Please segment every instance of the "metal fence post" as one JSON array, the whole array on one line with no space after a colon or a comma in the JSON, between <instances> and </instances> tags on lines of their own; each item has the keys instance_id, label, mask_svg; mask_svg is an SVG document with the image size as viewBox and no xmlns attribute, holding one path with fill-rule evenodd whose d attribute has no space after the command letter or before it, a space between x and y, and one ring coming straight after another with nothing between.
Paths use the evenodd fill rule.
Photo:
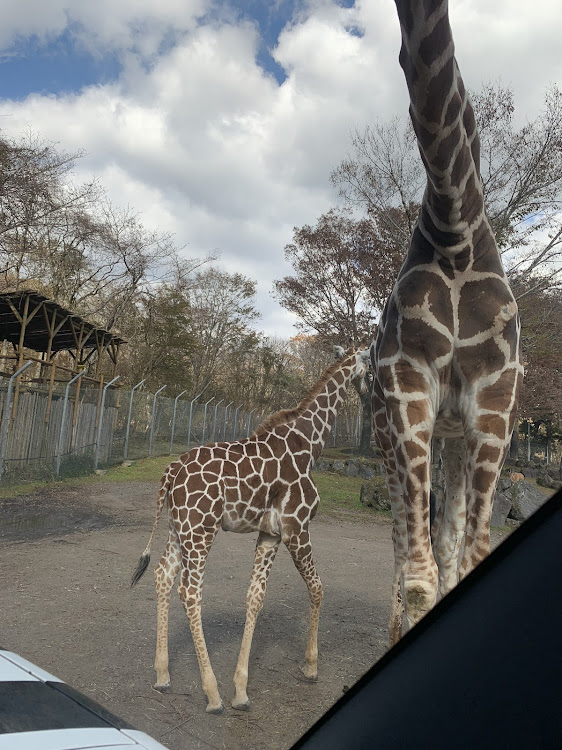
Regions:
<instances>
[{"instance_id":1,"label":"metal fence post","mask_svg":"<svg viewBox=\"0 0 562 750\"><path fill-rule=\"evenodd\" d=\"M202 394L202 391L190 402L190 408L188 428L187 445L187 450L189 451L190 440L191 436L192 417L193 411L193 406L196 401Z\"/></svg>"},{"instance_id":2,"label":"metal fence post","mask_svg":"<svg viewBox=\"0 0 562 750\"><path fill-rule=\"evenodd\" d=\"M213 442L216 442L216 434L217 418L217 414L218 406L225 401L222 399L216 403L214 413L213 434Z\"/></svg>"},{"instance_id":3,"label":"metal fence post","mask_svg":"<svg viewBox=\"0 0 562 750\"><path fill-rule=\"evenodd\" d=\"M100 445L102 428L103 423L104 409L106 394L108 388L115 382L120 378L120 376L116 376L104 386L102 393L100 412L96 442L94 465L94 470L96 470L98 466Z\"/></svg>"},{"instance_id":4,"label":"metal fence post","mask_svg":"<svg viewBox=\"0 0 562 750\"><path fill-rule=\"evenodd\" d=\"M132 388L130 398L128 417L127 420L126 434L124 448L124 452L123 459L126 460L128 453L129 438L131 418L132 412L134 391L145 383L145 379L143 379Z\"/></svg>"},{"instance_id":5,"label":"metal fence post","mask_svg":"<svg viewBox=\"0 0 562 750\"><path fill-rule=\"evenodd\" d=\"M56 476L59 477L63 441L64 437L64 431L70 386L81 377L85 374L85 369L71 379L66 386L63 404L63 408L57 455L56 468Z\"/></svg>"},{"instance_id":6,"label":"metal fence post","mask_svg":"<svg viewBox=\"0 0 562 750\"><path fill-rule=\"evenodd\" d=\"M231 401L225 408L224 420L223 431L223 443L226 439L227 418L229 407L235 402Z\"/></svg>"},{"instance_id":7,"label":"metal fence post","mask_svg":"<svg viewBox=\"0 0 562 750\"><path fill-rule=\"evenodd\" d=\"M249 438L251 429L251 418L252 414L256 411L256 408L253 408L248 414L247 434L247 438Z\"/></svg>"},{"instance_id":8,"label":"metal fence post","mask_svg":"<svg viewBox=\"0 0 562 750\"><path fill-rule=\"evenodd\" d=\"M185 389L175 398L174 405L171 432L170 447L169 454L171 454L173 449L173 443L175 431L176 412L177 408L177 403L179 399L186 391Z\"/></svg>"},{"instance_id":9,"label":"metal fence post","mask_svg":"<svg viewBox=\"0 0 562 750\"><path fill-rule=\"evenodd\" d=\"M149 435L149 439L148 456L150 457L152 454L152 448L154 429L155 423L156 403L157 397L161 391L165 389L168 385L165 385L158 389L154 395L152 411L150 432Z\"/></svg>"},{"instance_id":10,"label":"metal fence post","mask_svg":"<svg viewBox=\"0 0 562 750\"><path fill-rule=\"evenodd\" d=\"M234 440L236 439L236 435L238 419L238 413L242 406L242 403L240 406L235 409L235 415L233 429L232 439Z\"/></svg>"},{"instance_id":11,"label":"metal fence post","mask_svg":"<svg viewBox=\"0 0 562 750\"><path fill-rule=\"evenodd\" d=\"M207 410L208 404L216 397L212 397L205 403L204 408L204 419L203 424L202 437L201 444L204 445L205 441L206 422L207 416Z\"/></svg>"},{"instance_id":12,"label":"metal fence post","mask_svg":"<svg viewBox=\"0 0 562 750\"><path fill-rule=\"evenodd\" d=\"M12 399L13 385L18 376L24 372L33 362L29 361L19 369L10 377L7 390L2 424L0 446L0 477L2 476L7 442L8 429L12 404Z\"/></svg>"}]
</instances>

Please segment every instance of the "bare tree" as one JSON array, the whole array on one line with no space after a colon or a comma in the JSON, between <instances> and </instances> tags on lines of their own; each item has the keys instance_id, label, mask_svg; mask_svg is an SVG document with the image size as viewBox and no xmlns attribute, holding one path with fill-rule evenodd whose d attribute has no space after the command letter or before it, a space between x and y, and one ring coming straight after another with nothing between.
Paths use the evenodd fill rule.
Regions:
<instances>
[{"instance_id":1,"label":"bare tree","mask_svg":"<svg viewBox=\"0 0 562 750\"><path fill-rule=\"evenodd\" d=\"M555 85L546 91L543 111L531 122L518 129L514 126L515 103L512 91L499 85L488 84L481 91L471 94L480 135L481 157L481 173L487 209L509 275L517 293L530 293L560 282L562 271L562 94ZM405 249L408 245L425 181L425 177L410 123L395 119L387 124L378 124L352 136L352 156L341 163L332 173L331 179L346 202L362 207L369 214L391 206L400 207L408 220L402 228L389 222L388 229L394 231ZM534 288L529 287L524 280L532 276L535 280ZM389 220L391 215L383 213L383 220Z\"/></svg>"},{"instance_id":2,"label":"bare tree","mask_svg":"<svg viewBox=\"0 0 562 750\"><path fill-rule=\"evenodd\" d=\"M293 242L285 247L285 256L292 266L295 274L274 282L275 295L283 306L297 315L300 321L299 326L303 331L317 333L320 342L332 344L372 338L377 312L381 311L392 286L402 259L402 247L392 227L397 226L403 231L408 222L407 214L400 209L373 207L369 219L355 219L349 210L340 211L332 210L320 217L315 228L308 225L294 229ZM363 412L363 430L360 447L361 452L368 452L370 447L371 423L370 398L367 393L361 397Z\"/></svg>"}]
</instances>

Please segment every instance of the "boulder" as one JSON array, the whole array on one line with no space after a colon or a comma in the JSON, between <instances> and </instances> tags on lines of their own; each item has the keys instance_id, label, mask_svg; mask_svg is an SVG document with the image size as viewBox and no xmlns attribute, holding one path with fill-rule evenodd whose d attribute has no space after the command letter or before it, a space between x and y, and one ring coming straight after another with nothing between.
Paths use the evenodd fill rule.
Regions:
<instances>
[{"instance_id":1,"label":"boulder","mask_svg":"<svg viewBox=\"0 0 562 750\"><path fill-rule=\"evenodd\" d=\"M360 491L360 501L362 505L373 508L380 511L387 511L391 509L391 506L385 477L376 477L364 482Z\"/></svg>"},{"instance_id":2,"label":"boulder","mask_svg":"<svg viewBox=\"0 0 562 750\"><path fill-rule=\"evenodd\" d=\"M512 506L512 501L507 493L495 492L492 508L491 521L491 526L503 526L505 525Z\"/></svg>"},{"instance_id":3,"label":"boulder","mask_svg":"<svg viewBox=\"0 0 562 750\"><path fill-rule=\"evenodd\" d=\"M524 521L529 517L549 498L533 485L525 480L518 481L510 488L509 492L511 496L512 504L509 517L519 521Z\"/></svg>"},{"instance_id":4,"label":"boulder","mask_svg":"<svg viewBox=\"0 0 562 750\"><path fill-rule=\"evenodd\" d=\"M503 492L511 487L513 483L510 477L500 477L499 481L498 479L497 490L499 493Z\"/></svg>"},{"instance_id":5,"label":"boulder","mask_svg":"<svg viewBox=\"0 0 562 750\"><path fill-rule=\"evenodd\" d=\"M334 460L332 464L332 471L339 473L339 472L343 472L345 468L345 464L344 461L340 460Z\"/></svg>"},{"instance_id":6,"label":"boulder","mask_svg":"<svg viewBox=\"0 0 562 750\"><path fill-rule=\"evenodd\" d=\"M366 479L370 479L376 476L376 472L374 468L365 464L360 464L358 472L359 477Z\"/></svg>"},{"instance_id":7,"label":"boulder","mask_svg":"<svg viewBox=\"0 0 562 750\"><path fill-rule=\"evenodd\" d=\"M356 462L352 461L347 461L345 464L344 473L346 476L357 477L359 474L359 468Z\"/></svg>"}]
</instances>

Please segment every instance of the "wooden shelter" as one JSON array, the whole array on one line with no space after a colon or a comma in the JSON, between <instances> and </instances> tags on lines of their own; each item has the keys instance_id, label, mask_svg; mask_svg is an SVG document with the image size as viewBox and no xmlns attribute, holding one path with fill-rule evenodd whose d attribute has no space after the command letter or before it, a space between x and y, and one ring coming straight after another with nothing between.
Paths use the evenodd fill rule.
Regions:
<instances>
[{"instance_id":1,"label":"wooden shelter","mask_svg":"<svg viewBox=\"0 0 562 750\"><path fill-rule=\"evenodd\" d=\"M5 360L15 359L14 371L20 368L25 359L40 362L42 373L49 367L53 374L57 368L70 373L70 377L61 379L68 379L95 360L89 379L97 381L101 379L101 372L104 356L108 356L112 364L112 373L115 374L119 349L124 340L107 331L92 324L53 301L32 290L25 290L0 294L0 340L8 341L13 347L15 356L4 356ZM64 367L55 362L55 356L62 351L68 352L73 361L73 367ZM40 358L24 354L25 349L42 354Z\"/></svg>"},{"instance_id":2,"label":"wooden shelter","mask_svg":"<svg viewBox=\"0 0 562 750\"><path fill-rule=\"evenodd\" d=\"M102 388L104 380L102 372L105 361L109 360L111 377L115 376L119 351L124 340L107 331L92 324L32 289L0 293L0 340L12 345L14 354L10 354L4 345L0 358L3 366L0 371L0 376L9 377L29 360L38 364L26 371L26 380L44 385L49 384L49 407L47 411L47 419L50 412L50 404L55 383L66 383L79 372L86 370L76 387L79 391L81 381L88 382L91 387ZM63 365L58 356L63 351L69 355ZM14 410L17 404L19 387L17 383Z\"/></svg>"}]
</instances>

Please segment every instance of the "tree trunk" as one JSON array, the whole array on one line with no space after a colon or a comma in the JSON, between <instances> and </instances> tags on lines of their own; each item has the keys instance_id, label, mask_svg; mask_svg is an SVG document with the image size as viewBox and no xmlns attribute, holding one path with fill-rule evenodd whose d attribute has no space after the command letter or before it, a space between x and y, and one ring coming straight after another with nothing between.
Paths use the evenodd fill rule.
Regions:
<instances>
[{"instance_id":1,"label":"tree trunk","mask_svg":"<svg viewBox=\"0 0 562 750\"><path fill-rule=\"evenodd\" d=\"M509 454L510 458L514 459L518 459L519 445L519 433L517 421L516 422L511 436Z\"/></svg>"}]
</instances>

